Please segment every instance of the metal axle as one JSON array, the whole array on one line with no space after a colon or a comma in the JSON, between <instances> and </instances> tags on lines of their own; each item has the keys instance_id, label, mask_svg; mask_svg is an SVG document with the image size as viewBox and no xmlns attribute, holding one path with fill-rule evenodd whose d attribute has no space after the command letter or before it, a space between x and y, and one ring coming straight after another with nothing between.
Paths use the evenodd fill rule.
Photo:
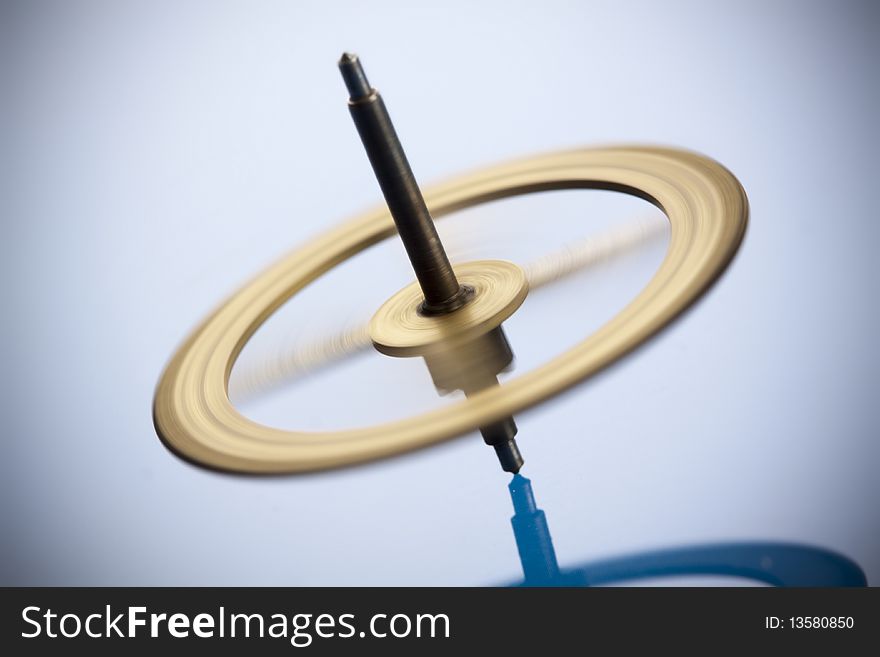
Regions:
<instances>
[{"instance_id":1,"label":"metal axle","mask_svg":"<svg viewBox=\"0 0 880 657\"><path fill-rule=\"evenodd\" d=\"M452 311L465 304L474 292L471 288L459 284L438 235L433 221L406 157L381 96L370 85L360 61L356 55L345 53L339 61L339 67L350 95L349 109L424 295L424 302L421 309L425 314L440 314Z\"/></svg>"}]
</instances>

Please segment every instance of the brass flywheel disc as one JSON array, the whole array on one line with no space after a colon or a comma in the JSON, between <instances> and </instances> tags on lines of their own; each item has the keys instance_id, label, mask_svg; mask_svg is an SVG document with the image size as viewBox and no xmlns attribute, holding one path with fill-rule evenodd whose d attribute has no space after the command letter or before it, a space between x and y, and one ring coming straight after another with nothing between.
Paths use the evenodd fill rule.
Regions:
<instances>
[{"instance_id":1,"label":"brass flywheel disc","mask_svg":"<svg viewBox=\"0 0 880 657\"><path fill-rule=\"evenodd\" d=\"M537 191L580 188L614 190L648 199L664 211L670 222L670 240L663 263L645 288L614 318L574 347L537 368L443 408L393 422L356 429L330 432L289 431L263 426L243 416L231 404L227 391L230 372L242 348L263 322L286 301L331 268L395 233L395 226L386 207L361 215L294 251L236 292L198 327L172 357L157 386L153 409L156 431L168 447L186 459L210 468L249 473L294 473L335 468L399 454L453 438L528 409L585 380L636 348L672 321L698 299L728 266L744 235L748 213L747 199L741 185L725 167L703 156L682 150L647 147L612 147L558 152L491 167L425 190L425 198L434 218L489 201ZM471 312L470 323L499 322L516 309L526 294L513 264L487 260L483 272L479 263L463 263L462 278L485 282L484 301ZM411 335L429 336L430 326L415 334L394 323L394 317L416 317L408 313L382 315L378 335L404 331L386 343L386 349L407 348ZM371 335L381 351L381 338Z\"/></svg>"}]
</instances>

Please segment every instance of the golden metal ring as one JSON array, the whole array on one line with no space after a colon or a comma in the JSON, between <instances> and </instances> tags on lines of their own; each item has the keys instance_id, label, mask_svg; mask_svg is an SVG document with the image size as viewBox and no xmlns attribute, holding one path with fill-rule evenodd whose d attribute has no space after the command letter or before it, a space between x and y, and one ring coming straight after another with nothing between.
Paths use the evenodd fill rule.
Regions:
<instances>
[{"instance_id":1,"label":"golden metal ring","mask_svg":"<svg viewBox=\"0 0 880 657\"><path fill-rule=\"evenodd\" d=\"M158 383L152 412L159 437L175 453L200 465L230 471L256 473L296 473L345 466L399 454L458 436L530 408L589 378L643 343L694 303L722 273L739 247L747 224L748 206L743 188L727 169L704 156L676 149L643 147L614 147L558 152L492 167L429 189L424 195L434 217L496 199L538 191L578 188L609 189L635 195L655 203L670 219L670 239L665 258L653 278L628 306L588 338L540 367L443 408L386 424L332 432L297 432L263 426L241 415L230 402L227 391L229 374L243 346L263 322L288 299L331 268L394 233L393 222L385 207L359 216L296 250L239 290L197 328L174 355Z\"/></svg>"}]
</instances>

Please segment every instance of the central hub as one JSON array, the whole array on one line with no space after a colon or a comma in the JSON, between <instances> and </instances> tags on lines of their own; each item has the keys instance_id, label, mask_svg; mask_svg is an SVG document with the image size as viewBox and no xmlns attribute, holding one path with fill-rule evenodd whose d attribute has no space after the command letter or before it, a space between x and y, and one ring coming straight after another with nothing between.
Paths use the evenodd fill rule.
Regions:
<instances>
[{"instance_id":1,"label":"central hub","mask_svg":"<svg viewBox=\"0 0 880 657\"><path fill-rule=\"evenodd\" d=\"M468 342L497 328L519 308L528 294L528 284L524 271L514 263L500 260L483 260L464 263L453 267L458 281L474 290L473 297L469 302L452 312L440 315L427 315L418 311L423 300L422 290L417 282L412 283L395 294L378 309L369 324L369 333L372 343L378 351L389 356L406 357L424 356Z\"/></svg>"}]
</instances>

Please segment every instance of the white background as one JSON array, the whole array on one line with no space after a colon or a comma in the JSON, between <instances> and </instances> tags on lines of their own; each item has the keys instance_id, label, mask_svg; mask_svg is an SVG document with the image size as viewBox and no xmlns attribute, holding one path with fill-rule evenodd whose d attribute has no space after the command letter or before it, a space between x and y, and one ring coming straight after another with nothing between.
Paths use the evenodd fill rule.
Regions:
<instances>
[{"instance_id":1,"label":"white background","mask_svg":"<svg viewBox=\"0 0 880 657\"><path fill-rule=\"evenodd\" d=\"M514 156L598 143L643 142L675 145L706 153L731 169L747 189L752 211L748 236L729 272L694 311L629 360L555 403L518 418L521 446L562 565L656 548L725 540L795 541L834 549L859 562L873 584L880 582L877 259L878 13L873 3L444 2L440 3L146 2L6 3L2 10L2 235L2 419L0 584L490 584L519 577L505 476L476 435L422 453L367 467L297 478L255 479L214 474L183 463L165 450L151 427L151 400L161 369L191 327L240 283L299 243L380 199L350 119L335 62L344 49L360 53L373 83L383 92L418 179L425 183ZM406 414L437 401L418 362L388 363L372 353L251 408L256 415L303 428L342 426ZM528 259L566 237L652 210L639 201L575 192L508 202L449 220L450 252ZM530 299L509 330L521 367L529 368L584 334L631 298L663 254L655 247ZM376 267L354 262L295 304L257 337L266 349L284 336L318 332L364 316L411 277L401 248L388 242ZM319 326L302 326L324 304ZM243 356L259 360L257 343Z\"/></svg>"}]
</instances>

